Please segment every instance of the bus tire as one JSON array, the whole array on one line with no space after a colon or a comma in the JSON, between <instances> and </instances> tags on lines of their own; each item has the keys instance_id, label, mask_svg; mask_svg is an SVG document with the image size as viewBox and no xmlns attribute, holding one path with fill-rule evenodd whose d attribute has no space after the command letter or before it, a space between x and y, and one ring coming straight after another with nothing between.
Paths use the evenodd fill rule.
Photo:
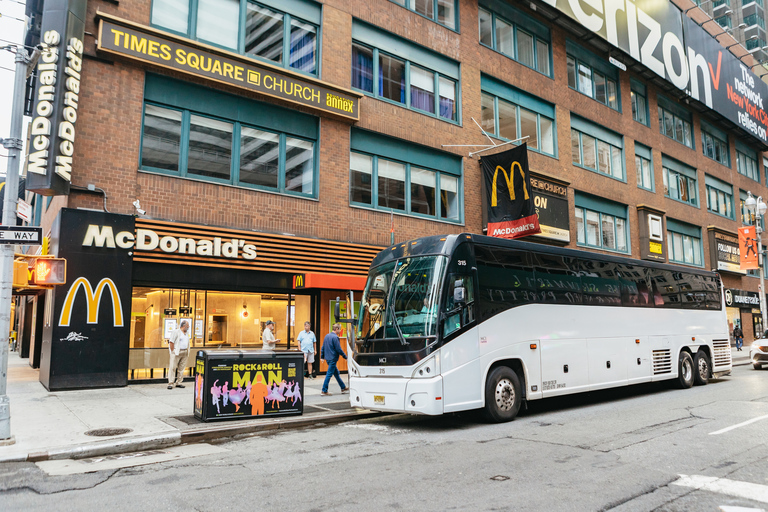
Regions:
<instances>
[{"instance_id":1,"label":"bus tire","mask_svg":"<svg viewBox=\"0 0 768 512\"><path fill-rule=\"evenodd\" d=\"M711 369L708 355L703 350L698 350L693 360L694 378L694 383L697 385L704 385L708 384Z\"/></svg>"},{"instance_id":2,"label":"bus tire","mask_svg":"<svg viewBox=\"0 0 768 512\"><path fill-rule=\"evenodd\" d=\"M495 423L511 421L515 418L519 411L522 400L522 391L519 379L516 373L510 368L506 366L499 366L491 371L486 380L485 393L485 402L484 415L487 420Z\"/></svg>"},{"instance_id":3,"label":"bus tire","mask_svg":"<svg viewBox=\"0 0 768 512\"><path fill-rule=\"evenodd\" d=\"M691 388L694 382L694 369L693 360L690 354L685 351L681 351L678 363L678 375L676 382L677 387L684 389Z\"/></svg>"}]
</instances>

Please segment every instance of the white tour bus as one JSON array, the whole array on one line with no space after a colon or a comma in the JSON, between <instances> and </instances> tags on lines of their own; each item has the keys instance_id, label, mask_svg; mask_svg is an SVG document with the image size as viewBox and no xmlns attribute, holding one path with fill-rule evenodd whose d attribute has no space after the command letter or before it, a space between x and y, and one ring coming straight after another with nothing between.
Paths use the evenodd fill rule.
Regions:
<instances>
[{"instance_id":1,"label":"white tour bus","mask_svg":"<svg viewBox=\"0 0 768 512\"><path fill-rule=\"evenodd\" d=\"M668 379L685 388L731 372L731 354L722 286L715 272L470 234L421 238L388 248L375 256L361 302L356 336L350 339L350 398L352 406L376 410L434 415L481 408L491 421L509 421L517 415L522 401Z\"/></svg>"}]
</instances>

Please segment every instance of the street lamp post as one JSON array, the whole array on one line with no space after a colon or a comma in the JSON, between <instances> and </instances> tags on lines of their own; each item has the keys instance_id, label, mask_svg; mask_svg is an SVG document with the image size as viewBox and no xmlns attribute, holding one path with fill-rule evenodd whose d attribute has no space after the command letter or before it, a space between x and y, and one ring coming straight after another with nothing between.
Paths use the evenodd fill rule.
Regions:
<instances>
[{"instance_id":1,"label":"street lamp post","mask_svg":"<svg viewBox=\"0 0 768 512\"><path fill-rule=\"evenodd\" d=\"M761 221L768 207L760 195L756 201L750 191L748 194L745 204L750 213L755 215L756 236L758 245L758 268L760 280L760 291L759 296L763 330L766 329L768 322L766 322L767 313L766 308L764 269L763 251L761 237L763 231L761 225ZM762 336L762 333L758 333L758 336Z\"/></svg>"}]
</instances>

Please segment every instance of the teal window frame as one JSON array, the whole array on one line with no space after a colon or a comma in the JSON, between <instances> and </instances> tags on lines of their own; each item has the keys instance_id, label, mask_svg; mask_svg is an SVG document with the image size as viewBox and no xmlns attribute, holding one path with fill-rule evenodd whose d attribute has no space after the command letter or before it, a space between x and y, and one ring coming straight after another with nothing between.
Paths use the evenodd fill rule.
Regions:
<instances>
[{"instance_id":1,"label":"teal window frame","mask_svg":"<svg viewBox=\"0 0 768 512\"><path fill-rule=\"evenodd\" d=\"M668 218L666 223L667 225L667 248L669 261L675 263L690 266L704 268L704 257L701 231L700 227L695 226ZM682 249L682 254L678 254L675 245L675 237L680 237L680 241ZM686 250L686 240L691 244L691 258L687 259Z\"/></svg>"},{"instance_id":2,"label":"teal window frame","mask_svg":"<svg viewBox=\"0 0 768 512\"><path fill-rule=\"evenodd\" d=\"M702 144L702 151L704 156L730 168L730 150L728 142L728 138L726 133L710 125L702 120L701 122ZM718 160L717 155L717 148L722 156ZM711 140L711 154L707 149Z\"/></svg>"},{"instance_id":3,"label":"teal window frame","mask_svg":"<svg viewBox=\"0 0 768 512\"><path fill-rule=\"evenodd\" d=\"M620 83L619 76L616 68L600 57L571 41L567 39L566 44L566 55L568 82L569 88L576 91L617 112L622 113ZM581 88L579 71L580 67L588 68L590 72L591 94L586 94ZM606 96L606 102L601 102L596 96L597 86L594 73L598 73L605 78ZM616 99L615 105L612 105L609 96L608 87L609 82L613 83L615 89ZM573 75L571 72L571 63L573 63Z\"/></svg>"},{"instance_id":4,"label":"teal window frame","mask_svg":"<svg viewBox=\"0 0 768 512\"><path fill-rule=\"evenodd\" d=\"M321 64L322 32L321 15L322 5L312 0L239 0L238 39L237 48L228 47L197 37L197 16L199 4L199 0L188 0L189 9L186 32L176 31L150 21L150 26L163 31L179 35L217 47L238 53L252 59L285 69L289 71L315 77L321 77ZM245 48L245 25L247 13L247 7L249 3L264 7L283 15L283 62L279 63L257 55L246 53ZM315 73L310 73L290 66L289 60L286 56L290 55L290 31L292 18L314 27L316 31ZM159 0L152 0L150 8L150 20L152 15L154 4ZM306 18L295 14L305 12Z\"/></svg>"},{"instance_id":5,"label":"teal window frame","mask_svg":"<svg viewBox=\"0 0 768 512\"><path fill-rule=\"evenodd\" d=\"M637 178L637 186L641 189L655 192L655 176L653 158L651 149L643 145L636 142L635 145L635 163ZM638 163L647 162L650 172L650 183L646 184L641 168Z\"/></svg>"},{"instance_id":6,"label":"teal window frame","mask_svg":"<svg viewBox=\"0 0 768 512\"><path fill-rule=\"evenodd\" d=\"M459 4L458 0L452 0L454 4L454 25L452 28L450 25L443 23L438 20L438 0L430 0L433 4L433 9L434 17L429 16L416 10L415 7L411 7L406 4L410 4L413 0L389 0L392 2L424 18L432 21L446 28L455 32L459 32L459 25L460 21L459 10Z\"/></svg>"},{"instance_id":7,"label":"teal window frame","mask_svg":"<svg viewBox=\"0 0 768 512\"><path fill-rule=\"evenodd\" d=\"M591 171L618 181L626 183L627 178L623 138L622 136L590 122L579 117L571 115L571 153L573 165L580 168ZM599 170L599 142L606 144L611 148L615 148L619 150L620 154L621 168L621 177L616 177L613 173L613 149L611 149L611 173L605 173ZM595 162L596 168L592 168L585 164L584 154L584 137L585 135L596 140L595 145ZM573 143L576 136L578 136L579 145L579 161L574 160L573 147Z\"/></svg>"},{"instance_id":8,"label":"teal window frame","mask_svg":"<svg viewBox=\"0 0 768 512\"><path fill-rule=\"evenodd\" d=\"M685 146L695 150L695 144L691 113L662 96L658 95L659 128L661 134ZM671 116L673 120L673 128L669 134L666 128L665 121L667 115ZM676 128L679 120L681 122L683 133L682 138L679 139Z\"/></svg>"},{"instance_id":9,"label":"teal window frame","mask_svg":"<svg viewBox=\"0 0 768 512\"><path fill-rule=\"evenodd\" d=\"M731 220L735 220L735 213L733 191L732 186L720 180L709 175L705 174L705 184L706 202L707 210L712 213ZM726 213L721 213L720 207L724 205Z\"/></svg>"},{"instance_id":10,"label":"teal window frame","mask_svg":"<svg viewBox=\"0 0 768 512\"><path fill-rule=\"evenodd\" d=\"M736 150L737 172L740 174L760 183L760 174L758 166L757 153L746 145L737 140L736 143Z\"/></svg>"},{"instance_id":11,"label":"teal window frame","mask_svg":"<svg viewBox=\"0 0 768 512\"><path fill-rule=\"evenodd\" d=\"M478 12L485 12L491 19L491 46L482 41L482 34L480 25L480 15L478 19L479 43L484 47L488 48L546 76L554 78L551 35L549 28L518 10L506 4L492 0L481 0L479 3ZM500 51L497 39L497 19L512 27L512 39L514 43L513 55ZM518 30L533 38L533 58L535 65L531 66L519 60ZM544 72L539 67L539 43L547 44L547 53L548 71Z\"/></svg>"},{"instance_id":12,"label":"teal window frame","mask_svg":"<svg viewBox=\"0 0 768 512\"><path fill-rule=\"evenodd\" d=\"M678 161L662 155L662 162L664 190L665 197L695 207L699 208L699 202L698 179L697 170ZM684 199L680 192L682 184L684 184L688 199ZM671 187L672 180L676 180L676 187ZM673 190L678 190L674 194ZM694 191L693 198L691 192Z\"/></svg>"},{"instance_id":13,"label":"teal window frame","mask_svg":"<svg viewBox=\"0 0 768 512\"><path fill-rule=\"evenodd\" d=\"M634 79L630 79L630 86L632 110L633 120L645 126L650 126L650 119L648 99L646 86L640 82Z\"/></svg>"},{"instance_id":14,"label":"teal window frame","mask_svg":"<svg viewBox=\"0 0 768 512\"><path fill-rule=\"evenodd\" d=\"M626 205L619 204L589 195L576 192L574 213L577 236L577 246L608 251L623 254L631 254L630 229ZM588 213L597 215L599 231L597 235L598 244L589 244L588 227ZM616 248L612 248L604 243L604 231L606 222L609 218L613 218L613 235ZM623 221L625 250L618 249L619 231L617 219Z\"/></svg>"}]
</instances>

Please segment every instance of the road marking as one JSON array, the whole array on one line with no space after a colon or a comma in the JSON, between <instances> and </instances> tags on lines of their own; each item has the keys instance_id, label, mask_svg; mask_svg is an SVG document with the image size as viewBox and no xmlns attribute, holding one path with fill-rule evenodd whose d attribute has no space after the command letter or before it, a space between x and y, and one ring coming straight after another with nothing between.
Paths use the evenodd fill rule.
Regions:
<instances>
[{"instance_id":1,"label":"road marking","mask_svg":"<svg viewBox=\"0 0 768 512\"><path fill-rule=\"evenodd\" d=\"M171 461L220 453L230 451L223 448L203 443L173 447L159 450L153 450L80 459L72 459L43 461L35 463L46 473L52 476L62 476L125 468Z\"/></svg>"},{"instance_id":2,"label":"road marking","mask_svg":"<svg viewBox=\"0 0 768 512\"><path fill-rule=\"evenodd\" d=\"M738 481L715 477L696 475L689 476L681 474L679 479L671 484L674 485L693 488L707 491L761 502L768 503L768 486L764 485Z\"/></svg>"},{"instance_id":3,"label":"road marking","mask_svg":"<svg viewBox=\"0 0 768 512\"><path fill-rule=\"evenodd\" d=\"M768 414L763 416L757 417L746 421L714 432L710 432L709 435L717 435L722 434L741 427L763 420L768 419Z\"/></svg>"},{"instance_id":4,"label":"road marking","mask_svg":"<svg viewBox=\"0 0 768 512\"><path fill-rule=\"evenodd\" d=\"M748 508L744 507L732 506L720 506L719 509L723 512L765 512L765 509Z\"/></svg>"}]
</instances>

